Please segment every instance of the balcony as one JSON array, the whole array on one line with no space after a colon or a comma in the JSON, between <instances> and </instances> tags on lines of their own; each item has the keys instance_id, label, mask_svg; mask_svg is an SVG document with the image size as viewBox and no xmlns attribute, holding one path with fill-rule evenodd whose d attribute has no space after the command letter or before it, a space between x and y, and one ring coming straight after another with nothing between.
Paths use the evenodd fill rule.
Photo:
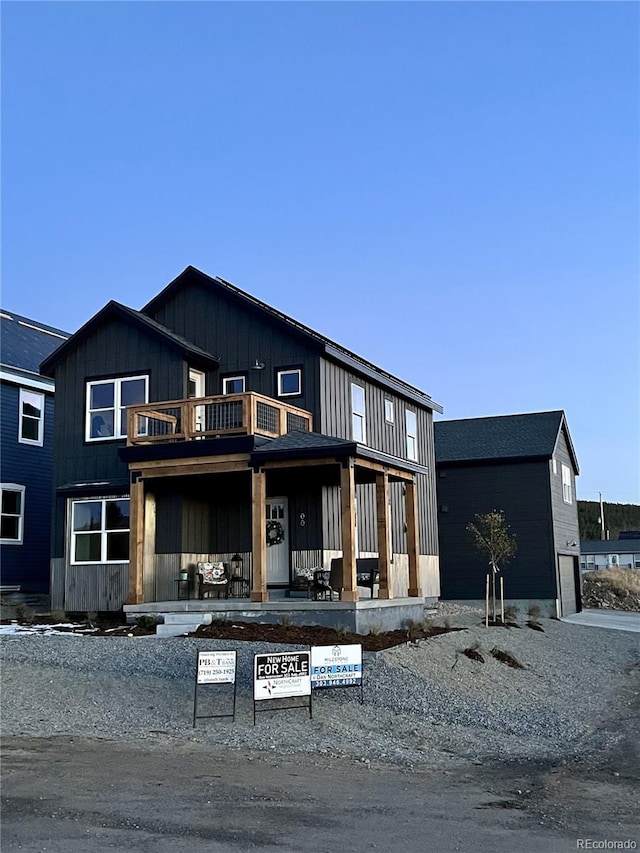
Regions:
<instances>
[{"instance_id":1,"label":"balcony","mask_svg":"<svg viewBox=\"0 0 640 853\"><path fill-rule=\"evenodd\" d=\"M309 412L263 395L250 392L240 394L195 398L184 400L160 402L130 407L127 411L127 446L135 446L188 441L212 437L258 435L275 438L293 430L313 431L313 418Z\"/></svg>"}]
</instances>

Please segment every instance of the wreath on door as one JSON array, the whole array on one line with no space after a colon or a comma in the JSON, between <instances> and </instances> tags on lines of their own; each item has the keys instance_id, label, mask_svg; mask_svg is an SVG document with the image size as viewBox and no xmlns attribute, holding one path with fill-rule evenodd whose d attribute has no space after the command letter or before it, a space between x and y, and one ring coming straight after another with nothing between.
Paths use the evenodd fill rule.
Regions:
<instances>
[{"instance_id":1,"label":"wreath on door","mask_svg":"<svg viewBox=\"0 0 640 853\"><path fill-rule=\"evenodd\" d=\"M280 544L285 540L285 531L281 522L276 520L271 520L267 522L266 529L266 538L267 546L272 546Z\"/></svg>"}]
</instances>

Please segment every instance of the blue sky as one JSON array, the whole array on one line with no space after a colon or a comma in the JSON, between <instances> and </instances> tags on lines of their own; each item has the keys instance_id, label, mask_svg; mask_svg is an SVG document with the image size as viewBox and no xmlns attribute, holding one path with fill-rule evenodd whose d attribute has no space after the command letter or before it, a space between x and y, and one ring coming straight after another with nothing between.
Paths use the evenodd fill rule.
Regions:
<instances>
[{"instance_id":1,"label":"blue sky","mask_svg":"<svg viewBox=\"0 0 640 853\"><path fill-rule=\"evenodd\" d=\"M188 264L223 277L417 386L442 403L449 419L565 408L581 467L580 498L640 502L639 413L639 6L634 3L487 3L2 2L2 305L6 308L73 332L112 297L138 309Z\"/></svg>"}]
</instances>

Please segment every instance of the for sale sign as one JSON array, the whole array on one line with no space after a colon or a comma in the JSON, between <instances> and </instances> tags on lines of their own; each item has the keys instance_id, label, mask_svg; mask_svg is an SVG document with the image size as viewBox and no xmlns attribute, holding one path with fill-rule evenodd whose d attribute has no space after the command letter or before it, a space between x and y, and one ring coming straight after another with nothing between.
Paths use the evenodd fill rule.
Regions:
<instances>
[{"instance_id":1,"label":"for sale sign","mask_svg":"<svg viewBox=\"0 0 640 853\"><path fill-rule=\"evenodd\" d=\"M299 696L310 696L311 692L310 673L310 652L290 652L273 654L255 655L254 660L254 701Z\"/></svg>"},{"instance_id":2,"label":"for sale sign","mask_svg":"<svg viewBox=\"0 0 640 853\"><path fill-rule=\"evenodd\" d=\"M362 646L358 644L311 647L311 684L313 688L357 686L362 685Z\"/></svg>"},{"instance_id":3,"label":"for sale sign","mask_svg":"<svg viewBox=\"0 0 640 853\"><path fill-rule=\"evenodd\" d=\"M200 651L198 654L197 667L197 684L231 683L235 683L236 673L236 651L220 651L204 652Z\"/></svg>"}]
</instances>

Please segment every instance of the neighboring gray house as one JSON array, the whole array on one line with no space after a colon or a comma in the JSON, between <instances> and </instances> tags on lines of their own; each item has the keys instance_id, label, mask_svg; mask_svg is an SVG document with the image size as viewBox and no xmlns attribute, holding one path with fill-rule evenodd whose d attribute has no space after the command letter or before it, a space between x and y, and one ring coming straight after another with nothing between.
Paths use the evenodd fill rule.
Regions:
<instances>
[{"instance_id":1,"label":"neighboring gray house","mask_svg":"<svg viewBox=\"0 0 640 853\"><path fill-rule=\"evenodd\" d=\"M580 564L582 572L611 568L617 568L640 569L640 537L638 538L627 538L615 540L582 540L580 544Z\"/></svg>"},{"instance_id":2,"label":"neighboring gray house","mask_svg":"<svg viewBox=\"0 0 640 853\"><path fill-rule=\"evenodd\" d=\"M504 569L505 598L521 602L543 602L554 608L560 616L580 610L579 535L575 478L580 471L563 411L547 412L435 422L435 434L441 582L441 598L452 600L481 600L484 595L487 563L475 547L466 527L476 515L498 509L503 511L518 543L517 555Z\"/></svg>"}]
</instances>

